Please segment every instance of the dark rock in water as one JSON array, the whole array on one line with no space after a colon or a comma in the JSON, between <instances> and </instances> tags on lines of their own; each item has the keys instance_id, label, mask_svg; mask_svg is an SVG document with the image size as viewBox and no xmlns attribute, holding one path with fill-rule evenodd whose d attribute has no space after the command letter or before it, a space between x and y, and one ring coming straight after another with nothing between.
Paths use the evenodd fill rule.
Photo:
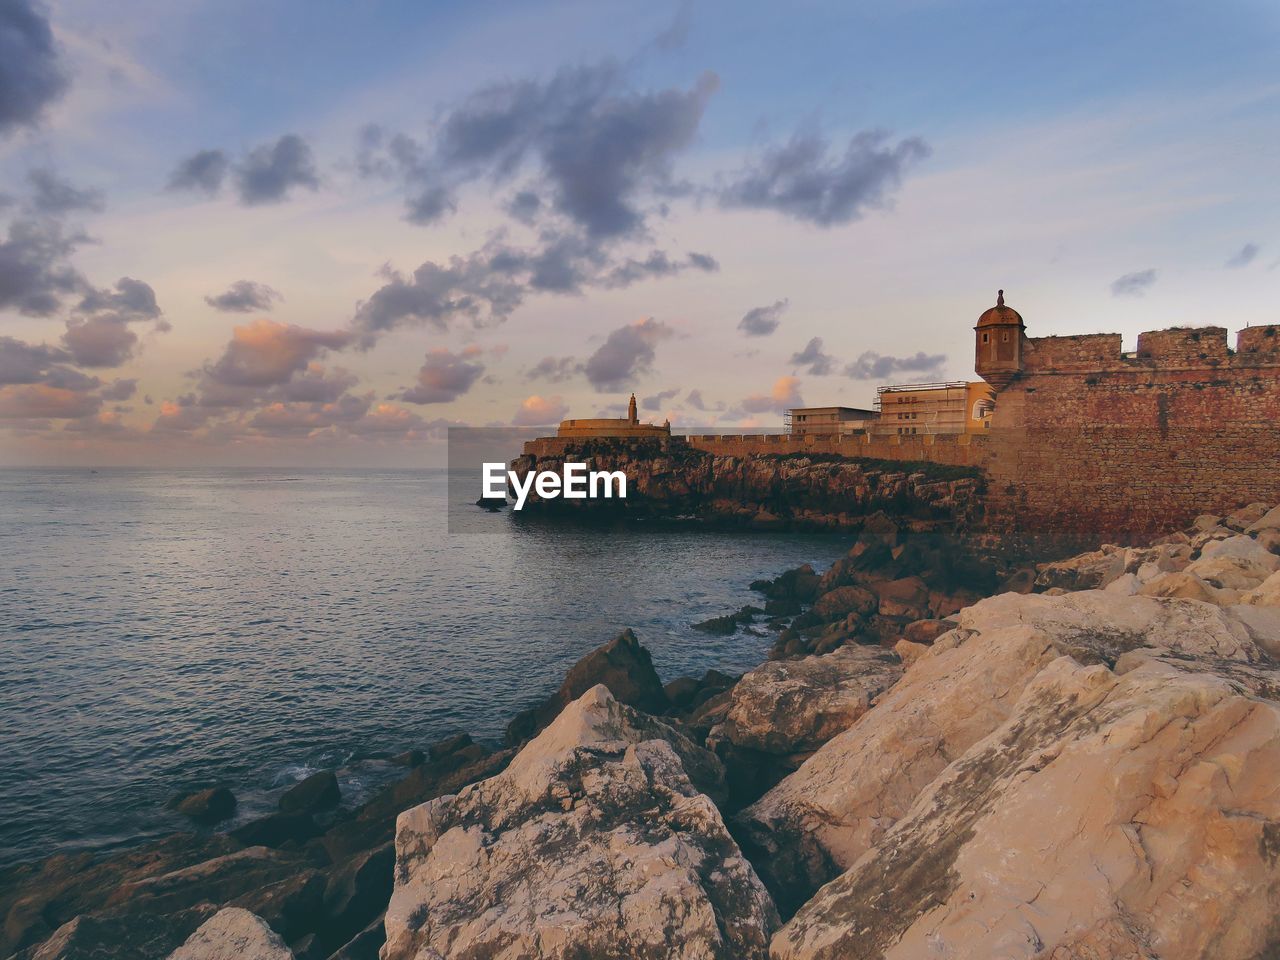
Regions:
<instances>
[{"instance_id":1,"label":"dark rock in water","mask_svg":"<svg viewBox=\"0 0 1280 960\"><path fill-rule=\"evenodd\" d=\"M426 756L422 750L418 749L411 749L395 756L391 757L391 762L398 765L408 767L416 767L425 762Z\"/></svg>"},{"instance_id":2,"label":"dark rock in water","mask_svg":"<svg viewBox=\"0 0 1280 960\"><path fill-rule=\"evenodd\" d=\"M664 685L664 692L673 708L682 711L688 708L701 688L700 682L696 677L678 677Z\"/></svg>"},{"instance_id":3,"label":"dark rock in water","mask_svg":"<svg viewBox=\"0 0 1280 960\"><path fill-rule=\"evenodd\" d=\"M473 744L472 738L465 732L458 733L434 742L428 748L429 757L436 762Z\"/></svg>"},{"instance_id":4,"label":"dark rock in water","mask_svg":"<svg viewBox=\"0 0 1280 960\"><path fill-rule=\"evenodd\" d=\"M233 815L237 805L236 799L230 790L224 787L214 787L177 795L168 803L169 807L201 824L212 824L226 819Z\"/></svg>"},{"instance_id":5,"label":"dark rock in water","mask_svg":"<svg viewBox=\"0 0 1280 960\"><path fill-rule=\"evenodd\" d=\"M320 830L310 813L275 813L248 823L230 832L232 837L247 846L263 846L277 848L289 843L302 843L320 834Z\"/></svg>"},{"instance_id":6,"label":"dark rock in water","mask_svg":"<svg viewBox=\"0 0 1280 960\"><path fill-rule=\"evenodd\" d=\"M763 609L747 604L735 613L709 619L692 625L693 629L717 635L731 635L740 627L753 623L756 615L764 613Z\"/></svg>"},{"instance_id":7,"label":"dark rock in water","mask_svg":"<svg viewBox=\"0 0 1280 960\"><path fill-rule=\"evenodd\" d=\"M777 601L789 600L798 603L810 603L817 596L819 585L821 579L809 564L804 564L799 567L785 572L772 581L755 581L750 585L751 589L764 593L769 599ZM767 604L766 611L773 612Z\"/></svg>"},{"instance_id":8,"label":"dark rock in water","mask_svg":"<svg viewBox=\"0 0 1280 960\"><path fill-rule=\"evenodd\" d=\"M308 865L298 854L258 847L251 847L174 871L120 884L105 902L105 907L115 914L146 915L184 910L204 902L221 904L295 876Z\"/></svg>"},{"instance_id":9,"label":"dark rock in water","mask_svg":"<svg viewBox=\"0 0 1280 960\"><path fill-rule=\"evenodd\" d=\"M349 942L383 914L392 893L395 858L394 844L388 842L373 850L357 854L332 869L324 890L323 904L326 921L321 930L321 941L335 949Z\"/></svg>"},{"instance_id":10,"label":"dark rock in water","mask_svg":"<svg viewBox=\"0 0 1280 960\"><path fill-rule=\"evenodd\" d=\"M627 628L614 639L584 656L569 671L559 690L540 705L520 713L509 724L506 735L508 745L515 746L528 740L553 720L564 707L598 684L604 684L618 701L653 714L662 714L669 705L660 680L653 667L650 652L640 644L633 631Z\"/></svg>"},{"instance_id":11,"label":"dark rock in water","mask_svg":"<svg viewBox=\"0 0 1280 960\"><path fill-rule=\"evenodd\" d=\"M798 614L802 608L800 602L793 598L772 598L766 601L765 608L765 612L772 616L787 616Z\"/></svg>"},{"instance_id":12,"label":"dark rock in water","mask_svg":"<svg viewBox=\"0 0 1280 960\"><path fill-rule=\"evenodd\" d=\"M482 497L475 501L476 505L492 512L496 512L508 506L508 502L505 497L495 498L490 498Z\"/></svg>"},{"instance_id":13,"label":"dark rock in water","mask_svg":"<svg viewBox=\"0 0 1280 960\"><path fill-rule=\"evenodd\" d=\"M327 960L379 960L380 950L386 940L383 916L379 915L376 919L330 956Z\"/></svg>"},{"instance_id":14,"label":"dark rock in water","mask_svg":"<svg viewBox=\"0 0 1280 960\"><path fill-rule=\"evenodd\" d=\"M325 886L325 876L315 868L306 870L238 897L227 905L243 908L258 916L288 943L315 930L321 919Z\"/></svg>"},{"instance_id":15,"label":"dark rock in water","mask_svg":"<svg viewBox=\"0 0 1280 960\"><path fill-rule=\"evenodd\" d=\"M60 927L43 943L29 947L15 955L15 960L137 960L141 958L166 958L218 910L213 904L203 903L186 910L168 914L120 915L104 916L80 915Z\"/></svg>"},{"instance_id":16,"label":"dark rock in water","mask_svg":"<svg viewBox=\"0 0 1280 960\"><path fill-rule=\"evenodd\" d=\"M340 801L340 792L336 776L333 771L326 770L312 774L293 786L282 795L279 802L279 808L283 813L318 812L336 807Z\"/></svg>"}]
</instances>

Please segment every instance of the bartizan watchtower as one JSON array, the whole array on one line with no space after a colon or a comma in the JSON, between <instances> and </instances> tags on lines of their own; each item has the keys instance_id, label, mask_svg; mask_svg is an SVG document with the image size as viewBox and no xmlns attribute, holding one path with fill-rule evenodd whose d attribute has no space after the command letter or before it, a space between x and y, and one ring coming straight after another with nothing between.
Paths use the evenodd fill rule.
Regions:
<instances>
[{"instance_id":1,"label":"bartizan watchtower","mask_svg":"<svg viewBox=\"0 0 1280 960\"><path fill-rule=\"evenodd\" d=\"M998 391L1006 387L1023 368L1025 328L1022 318L1018 312L1005 304L1003 290L999 290L996 305L982 313L975 328L976 350L975 371Z\"/></svg>"}]
</instances>

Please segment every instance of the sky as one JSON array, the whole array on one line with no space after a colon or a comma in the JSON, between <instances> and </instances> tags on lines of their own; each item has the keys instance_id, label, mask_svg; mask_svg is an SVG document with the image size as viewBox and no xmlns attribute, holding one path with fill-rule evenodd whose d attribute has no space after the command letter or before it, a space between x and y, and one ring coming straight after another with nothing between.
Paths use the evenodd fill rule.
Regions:
<instances>
[{"instance_id":1,"label":"sky","mask_svg":"<svg viewBox=\"0 0 1280 960\"><path fill-rule=\"evenodd\" d=\"M1243 326L1280 320L1280 6L1272 2L794 2L445 2L0 0L0 465L427 466L442 464L448 426L547 426L567 417L620 416L634 390L644 419L718 433L778 427L791 405L870 405L880 384L972 378L973 324L1002 287L1032 336L1120 331L1129 350L1140 331L1179 325Z\"/></svg>"}]
</instances>

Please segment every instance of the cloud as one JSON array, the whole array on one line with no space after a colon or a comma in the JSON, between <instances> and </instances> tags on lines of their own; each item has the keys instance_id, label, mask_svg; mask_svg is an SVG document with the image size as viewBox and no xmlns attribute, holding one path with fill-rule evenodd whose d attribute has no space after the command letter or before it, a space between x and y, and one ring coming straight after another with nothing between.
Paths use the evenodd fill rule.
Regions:
<instances>
[{"instance_id":1,"label":"cloud","mask_svg":"<svg viewBox=\"0 0 1280 960\"><path fill-rule=\"evenodd\" d=\"M1235 254L1226 261L1224 266L1228 268L1242 268L1252 263L1257 256L1261 249L1259 245L1252 242L1248 242Z\"/></svg>"},{"instance_id":2,"label":"cloud","mask_svg":"<svg viewBox=\"0 0 1280 960\"><path fill-rule=\"evenodd\" d=\"M351 344L354 335L346 331L322 331L265 319L261 319L234 328L232 338L217 361L203 366L203 375L215 384L234 387L261 387L283 384L308 367L311 362L331 350L339 350Z\"/></svg>"},{"instance_id":3,"label":"cloud","mask_svg":"<svg viewBox=\"0 0 1280 960\"><path fill-rule=\"evenodd\" d=\"M40 419L72 419L96 414L102 404L98 397L79 391L42 384L0 386L0 419L9 420Z\"/></svg>"},{"instance_id":4,"label":"cloud","mask_svg":"<svg viewBox=\"0 0 1280 960\"><path fill-rule=\"evenodd\" d=\"M63 298L86 289L88 285L83 277L69 262L70 254L89 240L81 233L67 233L58 221L47 218L20 218L9 222L6 239L0 242L0 309L11 309L28 316L39 317L51 316L59 310Z\"/></svg>"},{"instance_id":5,"label":"cloud","mask_svg":"<svg viewBox=\"0 0 1280 960\"><path fill-rule=\"evenodd\" d=\"M7 336L0 336L0 385L39 383L50 376L50 372L56 365L71 361L70 355L64 350L44 344L38 345L29 344Z\"/></svg>"},{"instance_id":6,"label":"cloud","mask_svg":"<svg viewBox=\"0 0 1280 960\"><path fill-rule=\"evenodd\" d=\"M654 265L672 262L664 255L644 261L614 262L600 246L576 234L543 233L537 246L516 248L497 237L469 255L451 257L446 263L424 262L410 276L394 270L383 271L387 282L357 307L353 325L362 332L361 346L370 347L380 334L406 324L423 324L445 331L454 320L465 319L479 326L504 321L528 296L538 293L576 294L590 287L614 288L663 272ZM676 264L673 272L683 269L708 269L705 255L689 254L683 263Z\"/></svg>"},{"instance_id":7,"label":"cloud","mask_svg":"<svg viewBox=\"0 0 1280 960\"><path fill-rule=\"evenodd\" d=\"M244 313L256 311L269 311L274 307L274 302L283 299L280 293L268 285L247 280L235 281L225 292L214 296L204 296L205 302L215 309L224 312L233 312Z\"/></svg>"},{"instance_id":8,"label":"cloud","mask_svg":"<svg viewBox=\"0 0 1280 960\"><path fill-rule=\"evenodd\" d=\"M0 5L0 136L9 134L19 127L36 125L42 117L46 109L65 92L68 82L55 45L53 33L42 5L31 0L4 0Z\"/></svg>"},{"instance_id":9,"label":"cloud","mask_svg":"<svg viewBox=\"0 0 1280 960\"><path fill-rule=\"evenodd\" d=\"M1141 297L1157 281L1158 271L1153 268L1130 273L1117 278L1111 285L1112 295L1116 297L1127 296Z\"/></svg>"},{"instance_id":10,"label":"cloud","mask_svg":"<svg viewBox=\"0 0 1280 960\"><path fill-rule=\"evenodd\" d=\"M607 288L624 287L636 282L647 279L672 276L688 269L693 269L705 272L715 272L719 270L719 263L710 254L690 253L681 261L672 260L667 253L654 249L645 260L628 259L612 269L603 277L601 285Z\"/></svg>"},{"instance_id":11,"label":"cloud","mask_svg":"<svg viewBox=\"0 0 1280 960\"><path fill-rule=\"evenodd\" d=\"M522 213L531 217L545 208L565 218L596 240L644 233L647 198L672 188L671 160L693 141L707 103L719 84L714 74L704 74L691 88L641 92L629 90L624 70L612 61L596 65L563 69L547 80L511 81L482 88L445 112L427 147L405 134L392 135L374 126L363 131L357 166L364 174L399 178L406 188L407 219L430 224L456 208L455 192L464 183L477 180L499 183L530 167L537 188L521 191L540 200L535 206L526 195L521 202Z\"/></svg>"},{"instance_id":12,"label":"cloud","mask_svg":"<svg viewBox=\"0 0 1280 960\"><path fill-rule=\"evenodd\" d=\"M449 403L469 391L484 371L484 366L473 359L480 353L479 348L469 348L456 355L443 347L428 352L424 363L418 373L415 385L396 394L394 398L418 404Z\"/></svg>"},{"instance_id":13,"label":"cloud","mask_svg":"<svg viewBox=\"0 0 1280 960\"><path fill-rule=\"evenodd\" d=\"M104 401L119 402L128 400L136 394L138 380L134 378L125 379L117 378L110 385L103 387L98 394Z\"/></svg>"},{"instance_id":14,"label":"cloud","mask_svg":"<svg viewBox=\"0 0 1280 960\"><path fill-rule=\"evenodd\" d=\"M581 366L573 356L556 357L547 355L525 373L526 378L530 380L541 379L553 383L562 382L581 372Z\"/></svg>"},{"instance_id":15,"label":"cloud","mask_svg":"<svg viewBox=\"0 0 1280 960\"><path fill-rule=\"evenodd\" d=\"M770 146L750 162L719 193L719 202L726 207L770 209L826 228L859 220L867 210L885 208L908 168L931 154L926 142L914 136L892 144L884 131L862 131L853 136L841 154L818 133L797 133L786 144Z\"/></svg>"},{"instance_id":16,"label":"cloud","mask_svg":"<svg viewBox=\"0 0 1280 960\"><path fill-rule=\"evenodd\" d=\"M133 357L139 337L130 327L130 323L153 321L155 330L163 332L168 329L152 288L144 282L127 277L118 279L114 289L88 289L75 310L77 315L67 319L63 343L78 365L88 367L116 367Z\"/></svg>"},{"instance_id":17,"label":"cloud","mask_svg":"<svg viewBox=\"0 0 1280 960\"><path fill-rule=\"evenodd\" d=\"M655 395L644 397L640 402L640 407L648 411L656 411L661 410L666 401L672 399L680 393L679 388L673 388L668 390L662 391Z\"/></svg>"},{"instance_id":18,"label":"cloud","mask_svg":"<svg viewBox=\"0 0 1280 960\"><path fill-rule=\"evenodd\" d=\"M897 357L890 355L883 355L873 351L866 351L846 366L843 372L846 377L862 380L873 379L885 379L896 373L911 373L927 377L936 377L940 375L942 366L947 359L945 354L931 355L921 351L906 357Z\"/></svg>"},{"instance_id":19,"label":"cloud","mask_svg":"<svg viewBox=\"0 0 1280 960\"><path fill-rule=\"evenodd\" d=\"M208 149L200 151L181 161L171 175L166 188L175 191L188 190L199 191L211 196L219 192L229 170L230 162L228 155L221 149Z\"/></svg>"},{"instance_id":20,"label":"cloud","mask_svg":"<svg viewBox=\"0 0 1280 960\"><path fill-rule=\"evenodd\" d=\"M276 203L285 200L293 187L305 187L315 191L319 186L319 180L310 146L297 134L285 134L273 144L259 146L253 149L235 170L236 187L241 203L246 206Z\"/></svg>"},{"instance_id":21,"label":"cloud","mask_svg":"<svg viewBox=\"0 0 1280 960\"><path fill-rule=\"evenodd\" d=\"M657 343L674 335L674 330L651 317L613 330L602 345L589 357L584 366L584 372L595 389L600 392L624 389L637 376L646 373L652 368Z\"/></svg>"},{"instance_id":22,"label":"cloud","mask_svg":"<svg viewBox=\"0 0 1280 960\"><path fill-rule=\"evenodd\" d=\"M704 411L708 409L701 392L700 389L692 389L685 399L685 403L697 410Z\"/></svg>"},{"instance_id":23,"label":"cloud","mask_svg":"<svg viewBox=\"0 0 1280 960\"><path fill-rule=\"evenodd\" d=\"M66 364L73 358L66 350L44 344L34 345L9 337L0 337L0 419L21 421L54 419L67 420L97 414L104 400L122 400L131 395L132 381L117 381L106 387L97 377L87 375Z\"/></svg>"},{"instance_id":24,"label":"cloud","mask_svg":"<svg viewBox=\"0 0 1280 960\"><path fill-rule=\"evenodd\" d=\"M775 412L780 413L787 409L804 405L799 390L800 380L793 376L782 376L775 381L771 391L768 395L755 394L744 399L740 404L743 410L750 413Z\"/></svg>"},{"instance_id":25,"label":"cloud","mask_svg":"<svg viewBox=\"0 0 1280 960\"><path fill-rule=\"evenodd\" d=\"M540 426L557 424L564 419L569 409L561 396L555 395L545 398L538 395L531 395L522 402L512 419L512 426Z\"/></svg>"},{"instance_id":26,"label":"cloud","mask_svg":"<svg viewBox=\"0 0 1280 960\"><path fill-rule=\"evenodd\" d=\"M832 373L836 362L835 358L823 351L823 340L819 337L813 337L807 344L804 349L792 355L791 363L808 367L808 374L819 376L824 376Z\"/></svg>"},{"instance_id":27,"label":"cloud","mask_svg":"<svg viewBox=\"0 0 1280 960\"><path fill-rule=\"evenodd\" d=\"M771 334L777 329L782 315L787 309L789 305L789 299L781 299L768 306L755 307L747 311L739 322L737 327L747 336L766 336Z\"/></svg>"},{"instance_id":28,"label":"cloud","mask_svg":"<svg viewBox=\"0 0 1280 960\"><path fill-rule=\"evenodd\" d=\"M77 210L100 211L104 206L104 198L100 190L76 188L70 181L60 177L51 169L36 169L28 172L27 179L32 189L29 205L36 213L56 216Z\"/></svg>"}]
</instances>

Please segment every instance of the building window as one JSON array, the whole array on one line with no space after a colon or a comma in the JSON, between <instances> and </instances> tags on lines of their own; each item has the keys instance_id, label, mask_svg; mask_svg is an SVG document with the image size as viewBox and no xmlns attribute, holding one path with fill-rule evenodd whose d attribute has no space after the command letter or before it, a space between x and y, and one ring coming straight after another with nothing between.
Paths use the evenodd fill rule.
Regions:
<instances>
[{"instance_id":1,"label":"building window","mask_svg":"<svg viewBox=\"0 0 1280 960\"><path fill-rule=\"evenodd\" d=\"M982 338L982 342L985 344L989 342L989 333L983 333Z\"/></svg>"},{"instance_id":2,"label":"building window","mask_svg":"<svg viewBox=\"0 0 1280 960\"><path fill-rule=\"evenodd\" d=\"M1004 342L1008 342L1009 338L1009 333L1005 331L1002 335L1002 341Z\"/></svg>"}]
</instances>

